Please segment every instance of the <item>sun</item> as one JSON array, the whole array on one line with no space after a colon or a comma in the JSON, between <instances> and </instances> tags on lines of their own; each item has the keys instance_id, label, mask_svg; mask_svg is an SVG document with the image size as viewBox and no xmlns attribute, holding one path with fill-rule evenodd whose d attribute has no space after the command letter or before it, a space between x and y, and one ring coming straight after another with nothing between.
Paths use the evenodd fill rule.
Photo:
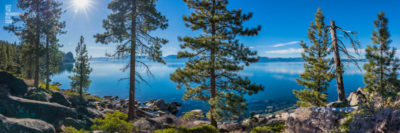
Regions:
<instances>
[{"instance_id":1,"label":"sun","mask_svg":"<svg viewBox=\"0 0 400 133\"><path fill-rule=\"evenodd\" d=\"M89 0L73 0L73 4L75 8L76 7L78 9L84 9L90 6L91 1Z\"/></svg>"},{"instance_id":2,"label":"sun","mask_svg":"<svg viewBox=\"0 0 400 133\"><path fill-rule=\"evenodd\" d=\"M93 1L91 0L70 0L70 8L72 8L76 14L81 13L87 14L87 12L93 5Z\"/></svg>"}]
</instances>

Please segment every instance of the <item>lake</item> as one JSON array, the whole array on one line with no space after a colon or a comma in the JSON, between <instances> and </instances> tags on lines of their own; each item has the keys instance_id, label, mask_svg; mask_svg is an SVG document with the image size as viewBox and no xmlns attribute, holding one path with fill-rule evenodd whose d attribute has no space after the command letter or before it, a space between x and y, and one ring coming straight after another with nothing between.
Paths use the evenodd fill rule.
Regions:
<instances>
[{"instance_id":1,"label":"lake","mask_svg":"<svg viewBox=\"0 0 400 133\"><path fill-rule=\"evenodd\" d=\"M249 112L266 113L286 108L291 107L295 104L297 99L291 91L304 88L296 83L296 78L304 71L303 62L261 62L250 65L238 74L249 77L253 82L264 85L265 90L251 96L246 96ZM141 83L136 91L136 98L141 102L147 101L151 99L163 99L169 102L174 101L183 102L179 115L185 112L195 109L207 109L209 105L200 101L181 101L184 90L178 90L175 83L170 80L169 75L175 71L178 67L184 67L184 62L175 60L167 61L167 65L149 62L148 64L153 75L143 75L149 84ZM129 95L129 81L124 79L129 77L129 71L124 72L120 70L126 65L127 61L114 61L90 61L93 70L90 76L92 82L88 91L89 93L97 95L101 97L106 96L117 96L120 98L127 99ZM347 97L351 91L357 90L359 87L364 86L363 77L364 72L360 71L354 64L345 64L344 84ZM62 83L61 88L68 89L70 81L67 77L72 75L71 70L66 70L52 76L52 81ZM333 101L337 100L336 84L336 80L332 80L331 85L328 90L328 101ZM137 68L141 73L145 73L143 68ZM362 62L360 66L362 69Z\"/></svg>"}]
</instances>

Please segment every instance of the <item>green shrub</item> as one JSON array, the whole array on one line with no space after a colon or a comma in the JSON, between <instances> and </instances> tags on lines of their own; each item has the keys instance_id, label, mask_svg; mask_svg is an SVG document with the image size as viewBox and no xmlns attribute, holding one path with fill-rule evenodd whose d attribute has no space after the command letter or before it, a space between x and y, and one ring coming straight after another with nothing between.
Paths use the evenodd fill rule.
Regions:
<instances>
[{"instance_id":1,"label":"green shrub","mask_svg":"<svg viewBox=\"0 0 400 133\"><path fill-rule=\"evenodd\" d=\"M182 118L182 120L186 121L200 119L200 118L204 118L204 115L202 111L200 110L193 110L189 112L186 112Z\"/></svg>"},{"instance_id":2,"label":"green shrub","mask_svg":"<svg viewBox=\"0 0 400 133\"><path fill-rule=\"evenodd\" d=\"M202 126L192 128L178 127L176 128L162 129L157 130L153 133L219 133L218 129L213 126L209 125L202 125Z\"/></svg>"},{"instance_id":3,"label":"green shrub","mask_svg":"<svg viewBox=\"0 0 400 133\"><path fill-rule=\"evenodd\" d=\"M58 86L49 84L49 89L53 91L59 92L60 90L60 88ZM39 87L45 89L46 88L46 84L42 83L41 84L40 82Z\"/></svg>"},{"instance_id":4,"label":"green shrub","mask_svg":"<svg viewBox=\"0 0 400 133\"><path fill-rule=\"evenodd\" d=\"M95 95L86 95L86 99L89 101L93 100L94 101L100 101L103 99Z\"/></svg>"},{"instance_id":5,"label":"green shrub","mask_svg":"<svg viewBox=\"0 0 400 133\"><path fill-rule=\"evenodd\" d=\"M257 127L253 129L252 129L250 133L273 133L277 132L278 133L283 132L283 131L286 127L284 122L280 122L278 123L277 123L270 125L265 126Z\"/></svg>"},{"instance_id":6,"label":"green shrub","mask_svg":"<svg viewBox=\"0 0 400 133\"><path fill-rule=\"evenodd\" d=\"M117 132L120 133L132 133L134 130L134 126L132 123L128 122L127 123L128 115L118 111L114 111L113 113L107 113L104 119L100 118L98 118L94 119L94 125L92 125L91 129L94 130L102 130L111 133Z\"/></svg>"},{"instance_id":7,"label":"green shrub","mask_svg":"<svg viewBox=\"0 0 400 133\"><path fill-rule=\"evenodd\" d=\"M91 95L88 93L84 93L84 98L89 101L93 100L94 101L100 101L103 99L95 95ZM69 89L65 91L64 94L70 96L79 96L79 94L80 93L76 92L73 91Z\"/></svg>"},{"instance_id":8,"label":"green shrub","mask_svg":"<svg viewBox=\"0 0 400 133\"><path fill-rule=\"evenodd\" d=\"M68 127L63 130L65 131L61 133L89 133L91 132L82 129L78 130L72 127Z\"/></svg>"},{"instance_id":9,"label":"green shrub","mask_svg":"<svg viewBox=\"0 0 400 133\"><path fill-rule=\"evenodd\" d=\"M69 89L65 91L65 95L71 96L75 95L75 96L79 95L78 92L75 92Z\"/></svg>"}]
</instances>

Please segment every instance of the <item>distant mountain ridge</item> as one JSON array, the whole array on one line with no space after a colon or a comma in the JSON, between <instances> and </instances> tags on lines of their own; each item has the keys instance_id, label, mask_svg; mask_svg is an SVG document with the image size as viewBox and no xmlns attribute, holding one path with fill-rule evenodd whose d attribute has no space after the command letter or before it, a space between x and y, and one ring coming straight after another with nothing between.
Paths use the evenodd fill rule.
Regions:
<instances>
[{"instance_id":1,"label":"distant mountain ridge","mask_svg":"<svg viewBox=\"0 0 400 133\"><path fill-rule=\"evenodd\" d=\"M288 57L290 58L276 57L273 58L269 57L260 57L259 61L257 62L304 62L304 60L302 58L298 57ZM99 61L116 60L126 60L130 59L130 56L125 56L123 57L117 58L103 57L99 57L91 58L91 61ZM165 57L163 57L164 60L169 61L187 61L187 58L183 58L179 59L178 60L177 55L169 55ZM350 62L352 60L348 59L342 59L342 61L346 62ZM138 56L137 59L142 59L147 58L144 56ZM363 62L367 60L365 59L359 59L355 61Z\"/></svg>"}]
</instances>

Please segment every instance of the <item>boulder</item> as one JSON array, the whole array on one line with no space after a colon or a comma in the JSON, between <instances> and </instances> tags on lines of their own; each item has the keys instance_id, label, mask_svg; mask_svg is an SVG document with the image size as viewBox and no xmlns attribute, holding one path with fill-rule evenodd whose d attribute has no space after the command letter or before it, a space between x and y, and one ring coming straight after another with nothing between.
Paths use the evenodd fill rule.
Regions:
<instances>
[{"instance_id":1,"label":"boulder","mask_svg":"<svg viewBox=\"0 0 400 133\"><path fill-rule=\"evenodd\" d=\"M347 97L347 101L348 101L350 106L356 106L366 102L367 100L365 95L367 94L362 90L364 89L360 88L358 89L356 90L358 91L351 92L348 98Z\"/></svg>"},{"instance_id":2,"label":"boulder","mask_svg":"<svg viewBox=\"0 0 400 133\"><path fill-rule=\"evenodd\" d=\"M113 101L113 97L111 96L104 96L104 100L111 101Z\"/></svg>"},{"instance_id":3,"label":"boulder","mask_svg":"<svg viewBox=\"0 0 400 133\"><path fill-rule=\"evenodd\" d=\"M348 124L349 130L349 132L362 133L366 132L367 133L386 133L386 132L390 133L399 132L400 118L400 110L393 110L388 108L384 108L384 109L377 110L372 116L356 115L353 118Z\"/></svg>"},{"instance_id":4,"label":"boulder","mask_svg":"<svg viewBox=\"0 0 400 133\"><path fill-rule=\"evenodd\" d=\"M44 102L26 99L12 96L10 96L6 99L4 99L0 100L0 114L3 114L4 116L18 118L25 118L40 119L47 122L51 124L58 129L60 128L63 120L68 117L75 118L79 117L78 116L77 110L55 103Z\"/></svg>"},{"instance_id":5,"label":"boulder","mask_svg":"<svg viewBox=\"0 0 400 133\"><path fill-rule=\"evenodd\" d=\"M154 105L157 110L166 110L167 111L169 107L169 106L165 101L161 99L162 100L158 100L154 102Z\"/></svg>"},{"instance_id":6,"label":"boulder","mask_svg":"<svg viewBox=\"0 0 400 133\"><path fill-rule=\"evenodd\" d=\"M10 74L6 72L0 72L0 84L7 85L10 90L9 90L11 95L17 96L21 97L24 96L27 91L27 86L24 81L18 78L17 78Z\"/></svg>"},{"instance_id":7,"label":"boulder","mask_svg":"<svg viewBox=\"0 0 400 133\"><path fill-rule=\"evenodd\" d=\"M5 99L9 97L9 88L5 85L0 85L0 99Z\"/></svg>"},{"instance_id":8,"label":"boulder","mask_svg":"<svg viewBox=\"0 0 400 133\"><path fill-rule=\"evenodd\" d=\"M338 123L339 118L340 120L340 115L327 108L299 108L289 115L286 121L286 125L287 127L286 131L290 133L297 133L301 132L314 133L325 133L330 132L331 129L335 129L339 126Z\"/></svg>"},{"instance_id":9,"label":"boulder","mask_svg":"<svg viewBox=\"0 0 400 133\"><path fill-rule=\"evenodd\" d=\"M177 122L178 124L178 120L175 116L171 115L164 115L164 116L152 118L149 118L160 124L164 126L162 127L167 127L175 125Z\"/></svg>"},{"instance_id":10,"label":"boulder","mask_svg":"<svg viewBox=\"0 0 400 133\"><path fill-rule=\"evenodd\" d=\"M163 111L157 111L157 116L159 117L167 115L167 113Z\"/></svg>"},{"instance_id":11,"label":"boulder","mask_svg":"<svg viewBox=\"0 0 400 133\"><path fill-rule=\"evenodd\" d=\"M67 101L69 101L71 105L69 106L74 107L75 107L83 105L85 105L88 103L86 101L82 101L79 96L80 95L73 95L66 97L67 99Z\"/></svg>"},{"instance_id":12,"label":"boulder","mask_svg":"<svg viewBox=\"0 0 400 133\"><path fill-rule=\"evenodd\" d=\"M82 119L77 119L71 118L69 117L64 120L62 125L65 127L70 127L70 126L75 128L76 129L84 129L89 130L91 125L93 124L93 121L84 116L83 117Z\"/></svg>"},{"instance_id":13,"label":"boulder","mask_svg":"<svg viewBox=\"0 0 400 133\"><path fill-rule=\"evenodd\" d=\"M218 128L224 132L229 132L238 131L242 130L242 126L238 123L234 122L224 122L220 124L219 123Z\"/></svg>"},{"instance_id":14,"label":"boulder","mask_svg":"<svg viewBox=\"0 0 400 133\"><path fill-rule=\"evenodd\" d=\"M51 97L49 93L49 92L44 89L40 88L35 88L33 87L30 89L29 90L25 96L25 98L33 100L48 102L49 102Z\"/></svg>"},{"instance_id":15,"label":"boulder","mask_svg":"<svg viewBox=\"0 0 400 133\"><path fill-rule=\"evenodd\" d=\"M105 115L103 113L96 109L87 107L83 109L82 112L82 113L91 118L93 118L104 117Z\"/></svg>"},{"instance_id":16,"label":"boulder","mask_svg":"<svg viewBox=\"0 0 400 133\"><path fill-rule=\"evenodd\" d=\"M10 133L55 133L56 131L54 127L52 125L41 120L33 119L23 119L7 118L0 114L0 130L1 132Z\"/></svg>"},{"instance_id":17,"label":"boulder","mask_svg":"<svg viewBox=\"0 0 400 133\"><path fill-rule=\"evenodd\" d=\"M148 118L143 118L145 119L136 120L138 121L134 122L135 127L139 130L149 131L153 131L157 129L161 129L162 127L162 125L153 120Z\"/></svg>"},{"instance_id":18,"label":"boulder","mask_svg":"<svg viewBox=\"0 0 400 133\"><path fill-rule=\"evenodd\" d=\"M62 93L58 92L54 92L56 93L53 93L52 98L51 96L50 102L54 102L65 106L70 106L71 104Z\"/></svg>"},{"instance_id":19,"label":"boulder","mask_svg":"<svg viewBox=\"0 0 400 133\"><path fill-rule=\"evenodd\" d=\"M177 104L173 104L171 103L168 108L168 111L173 114L176 115L179 111L178 105Z\"/></svg>"},{"instance_id":20,"label":"boulder","mask_svg":"<svg viewBox=\"0 0 400 133\"><path fill-rule=\"evenodd\" d=\"M139 120L135 122L134 123L135 127L139 130L144 131L153 131L157 129L163 129L172 127L179 124L178 120L175 116L169 115L164 115L166 116L151 118L144 118Z\"/></svg>"},{"instance_id":21,"label":"boulder","mask_svg":"<svg viewBox=\"0 0 400 133\"><path fill-rule=\"evenodd\" d=\"M211 124L210 121L198 120L193 120L195 121L190 121L183 123L183 126L186 127L190 128L195 127L197 127L203 125L210 125Z\"/></svg>"}]
</instances>

